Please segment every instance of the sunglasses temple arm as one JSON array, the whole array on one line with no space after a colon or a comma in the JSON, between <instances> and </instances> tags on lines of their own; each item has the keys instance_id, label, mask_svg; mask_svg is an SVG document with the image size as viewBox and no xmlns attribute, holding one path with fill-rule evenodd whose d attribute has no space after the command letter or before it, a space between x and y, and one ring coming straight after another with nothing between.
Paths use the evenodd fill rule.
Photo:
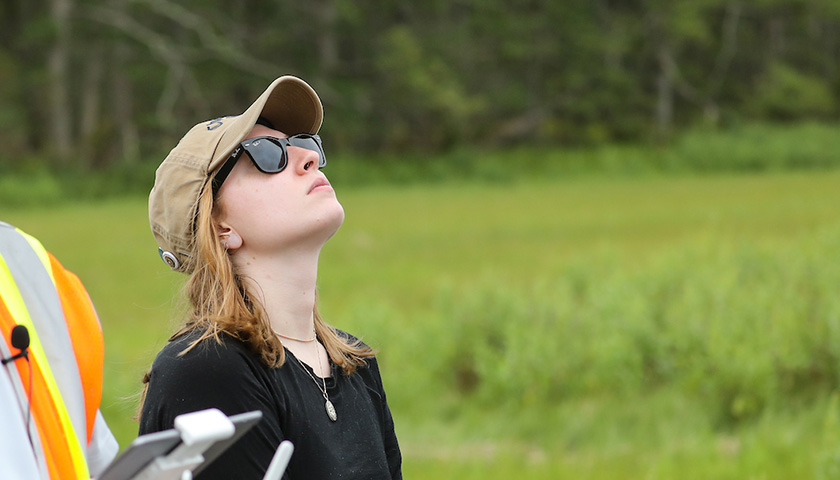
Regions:
<instances>
[{"instance_id":1,"label":"sunglasses temple arm","mask_svg":"<svg viewBox=\"0 0 840 480\"><path fill-rule=\"evenodd\" d=\"M238 149L231 155L219 169L212 180L212 189L214 197L229 174L237 162L241 150Z\"/></svg>"}]
</instances>

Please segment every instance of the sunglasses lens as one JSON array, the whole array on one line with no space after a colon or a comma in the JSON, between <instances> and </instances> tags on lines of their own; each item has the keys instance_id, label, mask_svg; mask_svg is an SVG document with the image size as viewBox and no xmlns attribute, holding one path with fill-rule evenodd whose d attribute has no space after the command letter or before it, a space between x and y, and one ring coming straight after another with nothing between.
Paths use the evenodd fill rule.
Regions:
<instances>
[{"instance_id":1,"label":"sunglasses lens","mask_svg":"<svg viewBox=\"0 0 840 480\"><path fill-rule=\"evenodd\" d=\"M326 159L318 136L306 134L300 134L290 137L288 140L289 145L310 150L319 154L319 168L323 168L326 164Z\"/></svg>"},{"instance_id":2,"label":"sunglasses lens","mask_svg":"<svg viewBox=\"0 0 840 480\"><path fill-rule=\"evenodd\" d=\"M264 173L277 173L282 171L287 165L287 161L285 149L280 145L266 138L259 138L249 142L243 142L243 147L249 155L258 169Z\"/></svg>"}]
</instances>

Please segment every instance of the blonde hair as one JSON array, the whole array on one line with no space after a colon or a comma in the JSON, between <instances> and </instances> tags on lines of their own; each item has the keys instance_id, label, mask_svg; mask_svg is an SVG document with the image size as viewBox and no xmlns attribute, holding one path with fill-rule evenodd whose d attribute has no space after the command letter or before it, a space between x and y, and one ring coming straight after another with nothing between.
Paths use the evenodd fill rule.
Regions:
<instances>
[{"instance_id":1,"label":"blonde hair","mask_svg":"<svg viewBox=\"0 0 840 480\"><path fill-rule=\"evenodd\" d=\"M219 231L217 221L220 207L213 197L210 176L199 196L195 224L195 233L186 271L191 272L183 290L190 304L191 311L184 325L170 337L169 342L191 332L201 332L199 338L190 343L179 355L185 354L201 342L211 338L221 344L220 334L224 333L242 341L254 352L259 355L264 364L273 368L281 367L285 361L285 353L281 341L271 328L262 304L246 291L242 276L237 273L226 250L219 241ZM351 374L376 353L370 347L357 340L353 341L341 335L322 319L316 304L313 310L315 332L333 363L339 366L345 374ZM149 372L142 377L144 385L140 403L141 410L144 402L149 380Z\"/></svg>"}]
</instances>

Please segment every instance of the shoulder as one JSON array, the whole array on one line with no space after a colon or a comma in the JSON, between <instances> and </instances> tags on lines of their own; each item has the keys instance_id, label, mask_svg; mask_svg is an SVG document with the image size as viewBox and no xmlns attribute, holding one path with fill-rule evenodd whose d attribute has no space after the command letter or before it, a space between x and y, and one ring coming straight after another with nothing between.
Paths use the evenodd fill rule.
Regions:
<instances>
[{"instance_id":1,"label":"shoulder","mask_svg":"<svg viewBox=\"0 0 840 480\"><path fill-rule=\"evenodd\" d=\"M229 360L238 358L247 359L250 353L245 343L222 332L216 337L201 338L202 332L192 331L172 339L161 351L154 363L171 361L188 363L195 362L223 363Z\"/></svg>"},{"instance_id":2,"label":"shoulder","mask_svg":"<svg viewBox=\"0 0 840 480\"><path fill-rule=\"evenodd\" d=\"M194 388L196 384L211 385L237 384L245 381L245 377L260 376L267 367L263 366L256 355L252 353L244 343L226 334L219 334L218 339L213 337L202 339L200 332L191 332L176 338L169 342L160 352L153 363L150 375L151 384L167 388Z\"/></svg>"},{"instance_id":3,"label":"shoulder","mask_svg":"<svg viewBox=\"0 0 840 480\"><path fill-rule=\"evenodd\" d=\"M359 357L362 361L361 367L363 368L367 367L377 369L376 363L377 363L375 354L376 350L358 337L345 331L333 327L334 330L339 339L340 339L349 346L369 351L369 354Z\"/></svg>"},{"instance_id":4,"label":"shoulder","mask_svg":"<svg viewBox=\"0 0 840 480\"><path fill-rule=\"evenodd\" d=\"M350 333L340 329L332 327L338 336L340 338L347 342L347 343L352 345L357 344L366 347L370 347L359 338Z\"/></svg>"},{"instance_id":5,"label":"shoulder","mask_svg":"<svg viewBox=\"0 0 840 480\"><path fill-rule=\"evenodd\" d=\"M347 332L333 327L335 331L337 336L341 339L348 345L356 347L360 347L364 349L367 349L373 352L377 350L360 338L354 335ZM373 360L376 357L372 355L366 358Z\"/></svg>"},{"instance_id":6,"label":"shoulder","mask_svg":"<svg viewBox=\"0 0 840 480\"><path fill-rule=\"evenodd\" d=\"M361 363L350 375L359 375L367 385L378 390L382 390L382 385L381 376L377 359L375 354L363 358ZM375 352L370 346L359 338L349 333L339 329L335 329L337 335L349 345L370 349Z\"/></svg>"},{"instance_id":7,"label":"shoulder","mask_svg":"<svg viewBox=\"0 0 840 480\"><path fill-rule=\"evenodd\" d=\"M145 433L171 427L175 416L184 413L210 408L218 408L228 415L262 408L269 395L266 391L269 377L268 367L262 364L257 356L251 353L245 344L227 335L220 335L219 341L213 338L199 340L201 334L189 333L176 338L163 348L154 361L149 376L149 381L141 415L141 431Z\"/></svg>"}]
</instances>

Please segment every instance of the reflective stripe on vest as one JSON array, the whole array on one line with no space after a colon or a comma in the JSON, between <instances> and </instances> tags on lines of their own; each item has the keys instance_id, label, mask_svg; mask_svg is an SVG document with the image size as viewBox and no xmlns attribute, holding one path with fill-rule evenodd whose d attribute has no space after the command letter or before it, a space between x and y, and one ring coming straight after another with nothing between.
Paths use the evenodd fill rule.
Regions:
<instances>
[{"instance_id":1,"label":"reflective stripe on vest","mask_svg":"<svg viewBox=\"0 0 840 480\"><path fill-rule=\"evenodd\" d=\"M30 333L30 359L34 373L31 396L33 417L39 431L45 459L52 478L89 478L84 447L87 441L85 397L78 367L75 361L76 356L65 319L61 301L52 276L50 257L38 241L6 224L0 224L0 295L15 323L25 325ZM23 382L28 382L29 370L18 365Z\"/></svg>"}]
</instances>

